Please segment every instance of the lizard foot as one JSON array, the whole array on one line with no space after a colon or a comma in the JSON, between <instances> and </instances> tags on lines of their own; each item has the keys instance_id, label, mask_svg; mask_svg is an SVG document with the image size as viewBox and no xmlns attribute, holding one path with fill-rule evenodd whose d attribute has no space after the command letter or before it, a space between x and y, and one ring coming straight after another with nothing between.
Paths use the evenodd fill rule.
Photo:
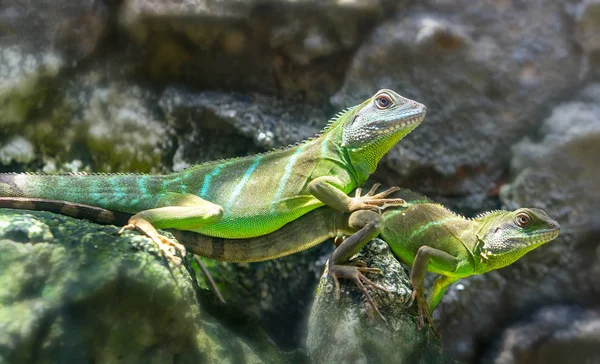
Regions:
<instances>
[{"instance_id":1,"label":"lizard foot","mask_svg":"<svg viewBox=\"0 0 600 364\"><path fill-rule=\"evenodd\" d=\"M433 318L429 310L426 300L424 290L422 287L414 287L412 292L410 301L408 305L411 306L416 299L417 304L418 316L418 329L423 328L426 320L429 327L433 327Z\"/></svg>"},{"instance_id":2,"label":"lizard foot","mask_svg":"<svg viewBox=\"0 0 600 364\"><path fill-rule=\"evenodd\" d=\"M334 278L335 287L336 301L339 301L340 297L340 286L338 278L343 278L352 280L367 299L369 303L377 313L382 320L387 324L387 321L381 313L375 303L365 286L365 284L385 292L390 292L389 290L373 282L361 273L363 272L368 273L373 273L382 274L381 270L377 268L371 268L353 265L334 265L329 266L328 274Z\"/></svg>"},{"instance_id":3,"label":"lizard foot","mask_svg":"<svg viewBox=\"0 0 600 364\"><path fill-rule=\"evenodd\" d=\"M159 248L163 253L167 259L171 260L176 265L180 265L182 260L176 255L176 251L179 251L182 257L186 255L186 250L184 246L178 242L162 235L147 221L142 219L137 219L131 218L128 224L124 226L119 230L118 234L122 234L126 230L137 230L151 239Z\"/></svg>"},{"instance_id":4,"label":"lizard foot","mask_svg":"<svg viewBox=\"0 0 600 364\"><path fill-rule=\"evenodd\" d=\"M406 206L406 200L399 198L384 198L387 196L399 190L399 187L392 187L382 192L374 194L381 185L380 183L375 183L369 191L363 196L361 196L362 190L360 187L355 190L355 196L350 207L351 212L358 210L368 210L381 211L388 207L397 206Z\"/></svg>"}]
</instances>

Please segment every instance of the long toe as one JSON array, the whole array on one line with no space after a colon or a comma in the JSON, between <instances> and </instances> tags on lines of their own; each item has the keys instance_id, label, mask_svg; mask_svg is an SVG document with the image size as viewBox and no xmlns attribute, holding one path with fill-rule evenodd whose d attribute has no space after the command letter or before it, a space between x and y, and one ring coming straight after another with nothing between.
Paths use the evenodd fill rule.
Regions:
<instances>
[{"instance_id":1,"label":"long toe","mask_svg":"<svg viewBox=\"0 0 600 364\"><path fill-rule=\"evenodd\" d=\"M160 240L165 244L170 246L179 251L182 256L186 256L186 250L185 246L174 240L161 235L159 235Z\"/></svg>"},{"instance_id":2,"label":"long toe","mask_svg":"<svg viewBox=\"0 0 600 364\"><path fill-rule=\"evenodd\" d=\"M400 188L398 187L392 187L388 189L387 190L373 196L371 197L376 198L383 198L391 194L400 190Z\"/></svg>"},{"instance_id":3,"label":"long toe","mask_svg":"<svg viewBox=\"0 0 600 364\"><path fill-rule=\"evenodd\" d=\"M118 231L118 235L124 234L123 233L127 230L135 230L135 225L131 224L128 224L124 226Z\"/></svg>"},{"instance_id":4,"label":"long toe","mask_svg":"<svg viewBox=\"0 0 600 364\"><path fill-rule=\"evenodd\" d=\"M374 196L374 195L376 191L381 185L380 183L375 183L371 188L369 191L366 195L367 196Z\"/></svg>"}]
</instances>

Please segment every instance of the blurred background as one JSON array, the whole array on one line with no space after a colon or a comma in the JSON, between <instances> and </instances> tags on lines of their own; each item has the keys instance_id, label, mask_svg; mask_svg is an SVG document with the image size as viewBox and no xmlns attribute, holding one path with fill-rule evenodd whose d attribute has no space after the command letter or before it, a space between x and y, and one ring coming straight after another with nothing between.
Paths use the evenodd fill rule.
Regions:
<instances>
[{"instance_id":1,"label":"blurred background","mask_svg":"<svg viewBox=\"0 0 600 364\"><path fill-rule=\"evenodd\" d=\"M41 171L168 172L206 161L256 153L300 141L317 133L336 112L360 102L384 87L427 105L427 119L384 158L372 181L414 189L467 216L497 208L540 207L560 223L562 236L505 269L462 280L453 285L434 315L447 355L468 363L600 363L600 0L451 0L445 1L327 0L1 0L0 5L0 172ZM281 348L292 349L303 346L307 316L316 284L332 245L326 244L310 251L267 263L234 265L206 261L228 302L256 318Z\"/></svg>"}]
</instances>

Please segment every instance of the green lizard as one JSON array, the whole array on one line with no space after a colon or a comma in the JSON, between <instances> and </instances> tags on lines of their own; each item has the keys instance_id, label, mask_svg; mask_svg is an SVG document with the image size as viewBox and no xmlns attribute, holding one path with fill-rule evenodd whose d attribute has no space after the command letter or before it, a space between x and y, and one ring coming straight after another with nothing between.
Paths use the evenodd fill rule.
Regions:
<instances>
[{"instance_id":1,"label":"green lizard","mask_svg":"<svg viewBox=\"0 0 600 364\"><path fill-rule=\"evenodd\" d=\"M377 269L361 266L360 262L347 262L369 241L379 235L386 241L399 260L411 266L410 279L413 289L411 302L416 299L419 313L419 326L423 325L424 316L431 323L431 314L441 300L449 285L460 279L471 275L484 273L510 265L528 252L557 237L560 231L559 224L548 216L543 210L535 208L522 208L515 211L494 211L483 213L472 219L461 216L417 193L403 189L392 196L406 200L406 206L388 209L381 214L367 210L357 211L349 215L327 207L320 208L309 213L270 234L250 239L219 239L199 235L190 236L184 232L176 232L176 236L184 241L189 250L199 255L219 260L238 262L252 262L276 258L314 246L330 238L348 237L335 250L329 260L328 270L336 285L336 297L340 299L338 278L351 279L361 290L373 308L383 318L364 284L386 291L364 276L362 272L378 273ZM442 275L435 282L429 294L429 301L425 300L423 281L427 270ZM368 195L379 186L375 185ZM355 194L360 196L360 188Z\"/></svg>"},{"instance_id":2,"label":"green lizard","mask_svg":"<svg viewBox=\"0 0 600 364\"><path fill-rule=\"evenodd\" d=\"M390 90L381 90L367 100L338 114L320 135L293 146L258 155L206 163L166 175L114 174L80 174L54 175L32 174L0 174L0 198L4 198L0 207L35 208L34 199L46 199L94 206L111 211L133 214L123 229L137 229L153 240L167 257L178 264L181 259L175 255L175 249L185 256L185 246L160 234L156 229L171 228L224 238L248 238L269 234L319 206L327 205L341 212L350 212L362 209L380 210L386 207L402 204L402 200L385 198L393 189L376 195L349 197L348 193L365 182L374 171L380 159L401 139L421 123L425 115L425 106L401 96ZM65 214L74 214L75 205L65 204ZM101 218L110 220L110 214L104 213Z\"/></svg>"}]
</instances>

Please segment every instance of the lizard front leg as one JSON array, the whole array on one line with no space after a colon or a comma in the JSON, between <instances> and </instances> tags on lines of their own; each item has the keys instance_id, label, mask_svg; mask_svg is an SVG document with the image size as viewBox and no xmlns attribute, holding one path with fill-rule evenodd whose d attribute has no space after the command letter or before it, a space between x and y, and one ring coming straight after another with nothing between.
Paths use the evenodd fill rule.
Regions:
<instances>
[{"instance_id":1,"label":"lizard front leg","mask_svg":"<svg viewBox=\"0 0 600 364\"><path fill-rule=\"evenodd\" d=\"M362 190L358 187L353 198L346 195L340 188L345 184L338 178L329 176L327 177L319 177L310 182L309 187L310 193L325 204L341 212L347 213L359 210L366 210L381 211L387 207L396 206L406 206L406 201L400 198L384 198L392 193L398 191L399 187L393 187L383 192L376 194L374 192L381 186L377 182L366 195L360 196Z\"/></svg>"},{"instance_id":2,"label":"lizard front leg","mask_svg":"<svg viewBox=\"0 0 600 364\"><path fill-rule=\"evenodd\" d=\"M421 246L418 250L413 263L410 274L410 280L413 290L409 304L410 306L416 299L418 310L418 325L420 329L424 325L424 316L430 326L434 323L425 298L423 283L424 279L430 260L434 260L437 266L443 267L443 270L450 272L455 270L458 263L458 259L450 254L438 249L427 246Z\"/></svg>"},{"instance_id":3,"label":"lizard front leg","mask_svg":"<svg viewBox=\"0 0 600 364\"><path fill-rule=\"evenodd\" d=\"M349 225L353 228L360 228L357 232L344 240L334 251L329 259L328 268L328 272L334 280L335 288L336 300L340 300L340 287L338 278L343 278L352 280L366 297L369 303L386 324L387 321L381 313L365 286L366 285L373 287L386 292L391 292L383 287L376 284L366 277L363 273L376 273L381 274L381 269L365 267L363 262L348 262L367 242L378 236L380 231L381 217L377 212L362 210L352 214L349 219Z\"/></svg>"},{"instance_id":4,"label":"lizard front leg","mask_svg":"<svg viewBox=\"0 0 600 364\"><path fill-rule=\"evenodd\" d=\"M167 258L173 261L178 266L181 262L181 258L177 257L174 250L178 250L183 257L186 253L185 247L174 240L166 237L160 234L156 229L171 228L182 230L188 230L215 223L221 219L223 211L220 206L205 200L195 195L189 194L178 194L172 193L165 196L161 201L161 205L166 205L163 207L159 207L142 211L136 214L129 219L128 224L121 228L120 233L126 230L138 230L154 241Z\"/></svg>"}]
</instances>

